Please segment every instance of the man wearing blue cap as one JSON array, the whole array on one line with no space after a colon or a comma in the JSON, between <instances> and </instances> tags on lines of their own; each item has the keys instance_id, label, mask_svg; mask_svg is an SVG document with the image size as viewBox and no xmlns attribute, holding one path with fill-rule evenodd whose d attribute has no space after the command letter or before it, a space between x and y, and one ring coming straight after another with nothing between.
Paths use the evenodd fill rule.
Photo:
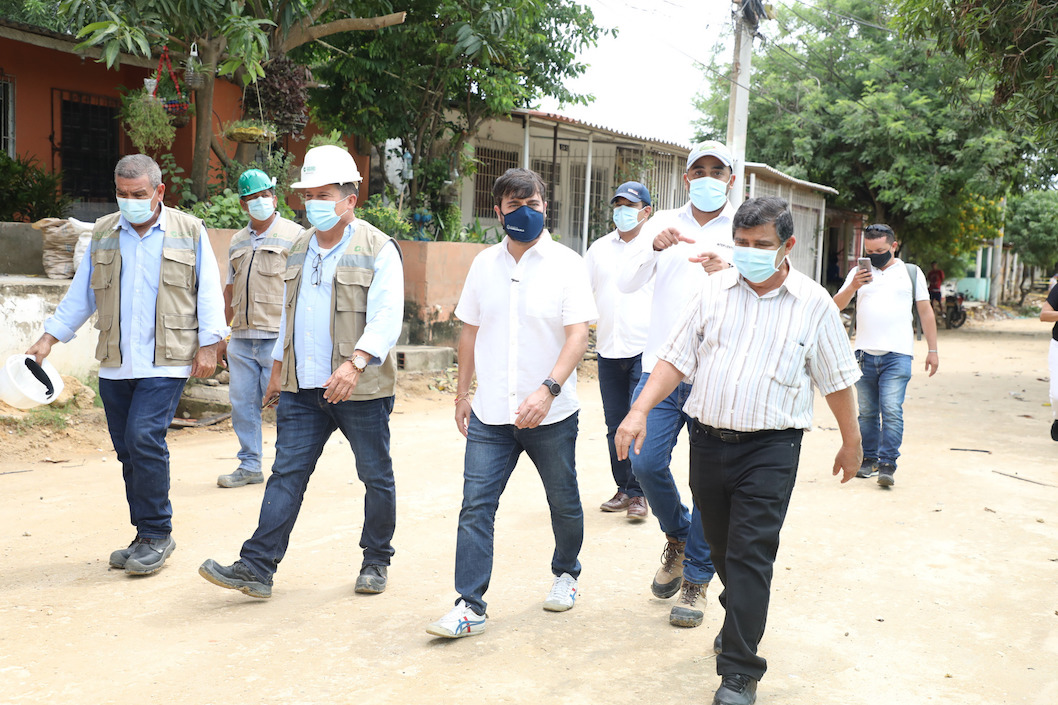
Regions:
<instances>
[{"instance_id":1,"label":"man wearing blue cap","mask_svg":"<svg viewBox=\"0 0 1058 705\"><path fill-rule=\"evenodd\" d=\"M248 214L249 224L233 236L229 250L229 268L224 295L226 320L230 322L232 333L226 351L230 375L229 395L232 407L232 425L240 443L238 468L232 473L217 477L219 487L231 488L263 482L262 461L262 404L273 366L272 353L278 335L283 301L284 283L282 277L291 244L302 231L301 226L277 214L276 180L258 169L248 169L239 177L238 186L241 207Z\"/></svg>"},{"instance_id":2,"label":"man wearing blue cap","mask_svg":"<svg viewBox=\"0 0 1058 705\"><path fill-rule=\"evenodd\" d=\"M586 254L585 260L599 313L596 345L600 391L602 398L612 472L617 488L615 495L599 507L605 512L625 512L630 521L643 521L648 513L648 505L629 459L619 460L614 444L614 437L618 426L629 410L632 396L641 376L641 361L650 321L650 309L654 286L653 280L631 293L621 292L617 286L617 273L627 258L652 209L649 191L641 182L629 181L619 186L611 200L615 230L595 241Z\"/></svg>"}]
</instances>

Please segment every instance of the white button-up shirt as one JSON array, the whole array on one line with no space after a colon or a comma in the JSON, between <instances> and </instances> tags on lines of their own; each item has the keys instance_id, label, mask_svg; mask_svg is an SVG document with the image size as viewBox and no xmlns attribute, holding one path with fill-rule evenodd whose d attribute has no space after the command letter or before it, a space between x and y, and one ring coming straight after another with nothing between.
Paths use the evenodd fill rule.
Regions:
<instances>
[{"instance_id":1,"label":"white button-up shirt","mask_svg":"<svg viewBox=\"0 0 1058 705\"><path fill-rule=\"evenodd\" d=\"M643 373L649 373L658 359L658 351L667 339L687 301L700 291L708 277L701 264L689 262L688 258L712 250L731 263L733 254L732 223L734 208L728 203L718 215L703 226L699 226L688 202L683 208L659 212L646 222L635 241L636 245L619 273L618 286L621 291L631 292L645 285L654 277L654 290L650 323L642 361ZM659 252L653 250L653 240L659 232L668 227L676 228L682 236L692 239L693 243L682 242Z\"/></svg>"},{"instance_id":2,"label":"white button-up shirt","mask_svg":"<svg viewBox=\"0 0 1058 705\"><path fill-rule=\"evenodd\" d=\"M626 243L620 236L619 231L615 230L609 234L595 241L588 250L585 259L598 311L596 350L599 356L610 359L624 359L634 357L642 353L645 348L650 321L654 281L653 277L644 285L630 293L621 292L617 285L618 273L636 246L639 236Z\"/></svg>"},{"instance_id":3,"label":"white button-up shirt","mask_svg":"<svg viewBox=\"0 0 1058 705\"><path fill-rule=\"evenodd\" d=\"M782 286L759 297L733 267L709 276L702 291L688 304L658 356L694 380L684 411L705 425L738 431L811 429L813 409L813 384L823 396L852 386L861 374L835 303L823 287L791 268Z\"/></svg>"},{"instance_id":4,"label":"white button-up shirt","mask_svg":"<svg viewBox=\"0 0 1058 705\"><path fill-rule=\"evenodd\" d=\"M508 249L509 238L477 255L467 275L455 314L464 323L478 327L474 351L474 363L478 384L471 408L481 423L492 425L516 424L516 410L528 396L537 390L550 374L566 341L565 326L588 322L598 317L583 259L568 247L552 241L546 229L537 242L516 262ZM580 408L576 392L576 373L575 369L562 386L542 424L552 424L566 419Z\"/></svg>"},{"instance_id":5,"label":"white button-up shirt","mask_svg":"<svg viewBox=\"0 0 1058 705\"><path fill-rule=\"evenodd\" d=\"M120 276L120 367L100 367L99 378L113 380L136 379L153 377L188 378L192 366L158 366L154 364L155 353L156 309L164 235L167 225L166 212L163 208L159 218L142 238L122 215L119 220ZM224 305L218 266L206 231L202 228L196 250L196 261L198 338L200 347L217 343L228 335L229 329L224 319ZM96 309L95 295L90 285L93 269L91 251L87 250L66 295L60 303L54 315L45 321L44 331L67 343Z\"/></svg>"}]
</instances>

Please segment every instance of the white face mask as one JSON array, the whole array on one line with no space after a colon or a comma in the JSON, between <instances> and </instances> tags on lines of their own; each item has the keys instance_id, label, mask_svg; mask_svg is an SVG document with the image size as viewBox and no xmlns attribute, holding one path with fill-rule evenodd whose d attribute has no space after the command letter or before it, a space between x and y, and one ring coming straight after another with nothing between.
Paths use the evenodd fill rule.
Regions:
<instances>
[{"instance_id":1,"label":"white face mask","mask_svg":"<svg viewBox=\"0 0 1058 705\"><path fill-rule=\"evenodd\" d=\"M615 225L620 232L628 232L635 229L640 223L639 217L640 210L630 206L621 205L614 208L613 215L613 221Z\"/></svg>"},{"instance_id":2,"label":"white face mask","mask_svg":"<svg viewBox=\"0 0 1058 705\"><path fill-rule=\"evenodd\" d=\"M727 182L704 176L690 181L689 190L690 200L695 207L704 212L714 212L722 209L727 201Z\"/></svg>"},{"instance_id":3,"label":"white face mask","mask_svg":"<svg viewBox=\"0 0 1058 705\"><path fill-rule=\"evenodd\" d=\"M269 196L263 196L248 202L247 207L250 216L259 221L264 221L271 217L275 211L275 207L273 202L273 198Z\"/></svg>"}]
</instances>

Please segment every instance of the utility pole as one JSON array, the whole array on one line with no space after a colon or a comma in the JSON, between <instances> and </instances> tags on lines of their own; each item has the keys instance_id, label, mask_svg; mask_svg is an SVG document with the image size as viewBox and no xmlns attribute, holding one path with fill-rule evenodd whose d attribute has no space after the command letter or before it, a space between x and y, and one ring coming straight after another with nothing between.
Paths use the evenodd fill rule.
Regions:
<instances>
[{"instance_id":1,"label":"utility pole","mask_svg":"<svg viewBox=\"0 0 1058 705\"><path fill-rule=\"evenodd\" d=\"M749 103L749 88L753 36L757 33L760 19L767 18L766 10L761 0L733 0L734 9L733 14L736 23L735 32L734 57L732 62L727 136L727 145L731 152L734 160L735 186L728 198L736 209L743 202L746 191L746 184L744 180Z\"/></svg>"}]
</instances>

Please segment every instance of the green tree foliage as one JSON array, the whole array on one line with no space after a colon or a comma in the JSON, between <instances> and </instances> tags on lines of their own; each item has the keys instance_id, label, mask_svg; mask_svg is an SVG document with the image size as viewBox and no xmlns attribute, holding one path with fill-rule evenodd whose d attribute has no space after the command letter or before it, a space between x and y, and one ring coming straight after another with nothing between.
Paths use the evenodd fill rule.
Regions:
<instances>
[{"instance_id":1,"label":"green tree foliage","mask_svg":"<svg viewBox=\"0 0 1058 705\"><path fill-rule=\"evenodd\" d=\"M1044 191L1030 191L1012 198L1008 207L1004 242L1011 245L1022 263L1030 267L1041 267L1048 273L1052 272L1058 260L1058 191L1046 190ZM1025 285L1025 280L1029 280L1032 272L1026 271L1021 287L1023 302L1025 294L1030 287Z\"/></svg>"},{"instance_id":2,"label":"green tree foliage","mask_svg":"<svg viewBox=\"0 0 1058 705\"><path fill-rule=\"evenodd\" d=\"M913 249L955 254L975 246L981 237L991 236L998 222L996 205L1008 188L1026 179L1025 142L981 118L981 106L987 103L991 85L976 79L966 60L936 49L932 42L902 40L891 27L893 0L820 0L812 7L799 3L780 9L778 20L761 26L770 39L754 50L747 158L838 189L837 205L867 214L874 222L888 222ZM701 136L725 138L729 84L715 80L713 93L700 98L698 105L706 117L699 123Z\"/></svg>"},{"instance_id":3,"label":"green tree foliage","mask_svg":"<svg viewBox=\"0 0 1058 705\"><path fill-rule=\"evenodd\" d=\"M58 14L59 0L0 0L0 18L46 29L56 32L66 32L66 24Z\"/></svg>"},{"instance_id":4,"label":"green tree foliage","mask_svg":"<svg viewBox=\"0 0 1058 705\"><path fill-rule=\"evenodd\" d=\"M526 107L545 95L567 103L585 103L587 98L567 91L565 81L584 72L586 67L575 60L577 50L594 44L602 33L589 9L571 0L409 0L398 5L408 13L404 25L368 34L347 34L334 38L331 49L317 45L303 59L311 65L321 87L312 92L315 119L331 127L349 126L375 144L398 137L412 157L412 176L405 205L413 208L427 206L438 212L454 198L460 180L475 168L464 147L484 120L506 114L514 108Z\"/></svg>"},{"instance_id":5,"label":"green tree foliage","mask_svg":"<svg viewBox=\"0 0 1058 705\"><path fill-rule=\"evenodd\" d=\"M76 29L86 46L101 46L103 53L102 60L110 67L118 63L121 52L150 56L152 51L167 44L177 60L186 57L193 43L197 44L205 86L196 92L195 104L197 118L191 178L193 195L202 199L207 193L210 149L214 142L212 131L214 80L216 75L229 76L246 85L264 76L266 62L302 45L336 33L354 30L372 30L402 21L401 12L387 17L360 17L351 11L353 0L257 0L253 2L208 0L62 0L60 10L63 20ZM226 154L218 146L214 150L223 163L228 161Z\"/></svg>"},{"instance_id":6,"label":"green tree foliage","mask_svg":"<svg viewBox=\"0 0 1058 705\"><path fill-rule=\"evenodd\" d=\"M1035 134L1041 145L1046 144L1052 149L1058 146L1058 137L1053 128L1058 116L1058 3L1021 0L898 0L896 25L912 36L934 38L939 48L965 58L973 66L990 74L994 82L993 105L1011 124Z\"/></svg>"}]
</instances>

